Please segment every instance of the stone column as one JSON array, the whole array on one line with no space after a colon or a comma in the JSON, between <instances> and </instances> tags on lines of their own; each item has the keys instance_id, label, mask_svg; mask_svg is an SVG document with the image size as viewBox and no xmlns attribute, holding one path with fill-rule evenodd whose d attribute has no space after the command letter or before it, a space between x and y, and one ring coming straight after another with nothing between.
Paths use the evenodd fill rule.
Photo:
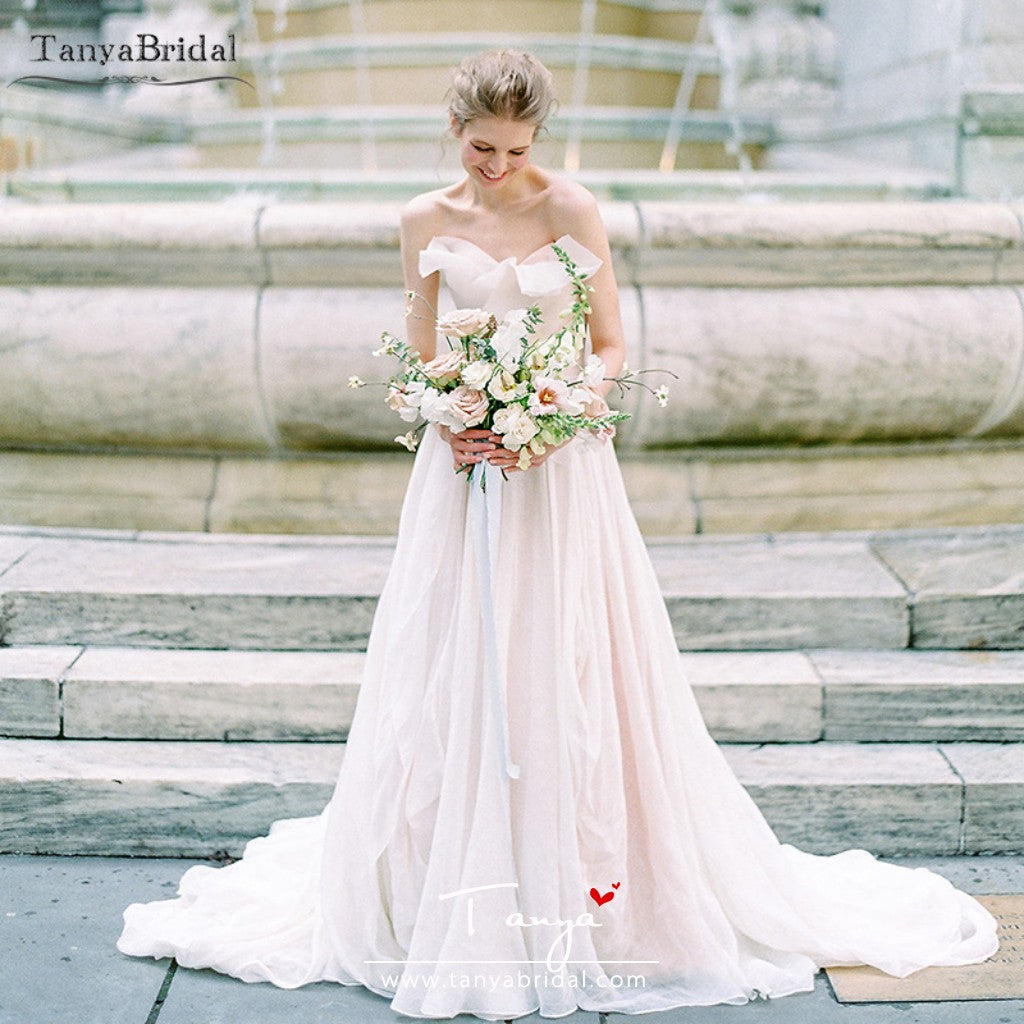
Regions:
<instances>
[{"instance_id":1,"label":"stone column","mask_svg":"<svg viewBox=\"0 0 1024 1024\"><path fill-rule=\"evenodd\" d=\"M835 36L821 18L820 4L803 0L725 0L718 31L727 37L720 40L726 60L726 102L738 113L771 115L780 119L816 117L831 110L835 103L837 74Z\"/></svg>"}]
</instances>

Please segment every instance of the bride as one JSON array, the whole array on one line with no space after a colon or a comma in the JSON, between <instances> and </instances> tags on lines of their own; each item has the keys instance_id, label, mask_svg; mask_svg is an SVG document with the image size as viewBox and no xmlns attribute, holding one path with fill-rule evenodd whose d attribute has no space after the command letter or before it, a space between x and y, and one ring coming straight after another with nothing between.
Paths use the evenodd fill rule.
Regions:
<instances>
[{"instance_id":1,"label":"bride","mask_svg":"<svg viewBox=\"0 0 1024 1024\"><path fill-rule=\"evenodd\" d=\"M586 1010L631 1013L811 992L818 967L865 963L900 977L926 966L979 963L997 951L996 921L982 905L934 872L881 862L864 849L817 857L779 841L709 735L680 668L674 632L644 543L630 510L611 442L581 434L520 469L498 433L430 428L418 449L402 511L395 553L371 631L358 703L334 794L321 815L278 821L227 868L196 865L183 874L178 899L129 906L118 947L130 955L160 957L286 988L322 981L361 985L389 999L393 1010L412 1017L449 1018L464 1012L489 1020ZM551 75L528 54L505 50L469 57L454 72L449 113L466 175L458 184L415 198L401 216L405 287L416 294L408 320L409 341L427 360L436 353L432 317L418 315L437 303L442 275L456 305L503 312L537 304L548 327L571 301L571 283L552 246L564 248L593 286L589 347L613 377L622 367L624 342L609 246L594 200L584 188L530 163L531 145L552 104ZM492 617L482 616L476 487L454 468L484 463L498 469L500 542L493 554ZM488 651L495 652L505 683L499 716L485 691Z\"/></svg>"}]
</instances>

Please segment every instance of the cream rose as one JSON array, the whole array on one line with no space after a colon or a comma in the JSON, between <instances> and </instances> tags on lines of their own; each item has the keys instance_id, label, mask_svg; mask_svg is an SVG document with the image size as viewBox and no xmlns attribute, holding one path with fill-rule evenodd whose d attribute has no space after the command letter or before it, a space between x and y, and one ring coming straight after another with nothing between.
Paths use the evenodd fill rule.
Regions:
<instances>
[{"instance_id":1,"label":"cream rose","mask_svg":"<svg viewBox=\"0 0 1024 1024\"><path fill-rule=\"evenodd\" d=\"M482 389L486 387L496 369L495 364L485 361L477 360L464 367L461 373L462 382L468 387L476 389Z\"/></svg>"},{"instance_id":2,"label":"cream rose","mask_svg":"<svg viewBox=\"0 0 1024 1024\"><path fill-rule=\"evenodd\" d=\"M490 382L487 388L488 392L499 401L508 402L523 395L527 389L525 383L517 383L511 372L502 369Z\"/></svg>"},{"instance_id":3,"label":"cream rose","mask_svg":"<svg viewBox=\"0 0 1024 1024\"><path fill-rule=\"evenodd\" d=\"M496 327L494 315L482 309L472 308L470 309L457 309L438 318L436 327L437 333L450 337L464 338L471 336L486 336L492 333Z\"/></svg>"},{"instance_id":4,"label":"cream rose","mask_svg":"<svg viewBox=\"0 0 1024 1024\"><path fill-rule=\"evenodd\" d=\"M460 419L464 427L472 427L481 423L486 417L489 406L488 398L485 392L477 389L461 385L448 394L449 404L452 415Z\"/></svg>"},{"instance_id":5,"label":"cream rose","mask_svg":"<svg viewBox=\"0 0 1024 1024\"><path fill-rule=\"evenodd\" d=\"M537 435L539 428L531 415L519 405L513 405L498 410L495 414L493 422L493 430L503 436L503 446L512 451L516 451Z\"/></svg>"},{"instance_id":6,"label":"cream rose","mask_svg":"<svg viewBox=\"0 0 1024 1024\"><path fill-rule=\"evenodd\" d=\"M435 358L424 364L423 369L424 374L434 383L442 387L453 382L458 379L465 364L465 357L462 352L456 349Z\"/></svg>"}]
</instances>

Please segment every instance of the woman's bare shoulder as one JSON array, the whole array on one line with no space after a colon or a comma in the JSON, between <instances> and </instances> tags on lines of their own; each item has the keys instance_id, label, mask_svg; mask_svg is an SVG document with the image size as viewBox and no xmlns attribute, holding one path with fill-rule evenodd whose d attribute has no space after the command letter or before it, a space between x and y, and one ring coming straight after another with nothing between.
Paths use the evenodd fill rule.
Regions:
<instances>
[{"instance_id":1,"label":"woman's bare shoulder","mask_svg":"<svg viewBox=\"0 0 1024 1024\"><path fill-rule=\"evenodd\" d=\"M418 230L436 223L441 217L444 206L444 189L439 189L420 194L407 202L403 207L400 214L400 221L403 229Z\"/></svg>"},{"instance_id":2,"label":"woman's bare shoulder","mask_svg":"<svg viewBox=\"0 0 1024 1024\"><path fill-rule=\"evenodd\" d=\"M599 254L607 245L607 238L597 201L593 194L581 184L559 175L551 175L551 183L545 205L545 211L550 233L555 237L569 234Z\"/></svg>"},{"instance_id":3,"label":"woman's bare shoulder","mask_svg":"<svg viewBox=\"0 0 1024 1024\"><path fill-rule=\"evenodd\" d=\"M597 206L595 197L585 186L563 175L549 172L549 204L555 209L572 211L577 210L588 210Z\"/></svg>"}]
</instances>

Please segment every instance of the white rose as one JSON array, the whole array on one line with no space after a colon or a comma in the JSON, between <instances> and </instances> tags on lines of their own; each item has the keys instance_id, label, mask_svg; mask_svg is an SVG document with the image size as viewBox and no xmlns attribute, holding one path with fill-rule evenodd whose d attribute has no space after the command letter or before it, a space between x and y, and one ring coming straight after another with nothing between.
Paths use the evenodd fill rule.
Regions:
<instances>
[{"instance_id":1,"label":"white rose","mask_svg":"<svg viewBox=\"0 0 1024 1024\"><path fill-rule=\"evenodd\" d=\"M420 404L420 412L423 417L431 422L446 426L457 432L464 428L464 424L460 418L453 413L449 396L432 388L426 388Z\"/></svg>"},{"instance_id":2,"label":"white rose","mask_svg":"<svg viewBox=\"0 0 1024 1024\"><path fill-rule=\"evenodd\" d=\"M384 400L392 410L396 411L403 420L411 422L417 418L419 406L425 389L425 384L419 381L407 382L399 387L393 385L389 387Z\"/></svg>"},{"instance_id":3,"label":"white rose","mask_svg":"<svg viewBox=\"0 0 1024 1024\"><path fill-rule=\"evenodd\" d=\"M466 386L476 389L483 389L487 385L496 369L495 364L489 362L477 360L464 367L461 374L461 379Z\"/></svg>"},{"instance_id":4,"label":"white rose","mask_svg":"<svg viewBox=\"0 0 1024 1024\"><path fill-rule=\"evenodd\" d=\"M493 421L493 430L503 436L503 446L512 451L516 451L538 434L539 428L531 415L519 405L513 405L498 410L495 414Z\"/></svg>"},{"instance_id":5,"label":"white rose","mask_svg":"<svg viewBox=\"0 0 1024 1024\"><path fill-rule=\"evenodd\" d=\"M606 373L606 367L601 358L595 354L591 354L588 358L583 373L582 381L585 385L592 386L596 385L605 379Z\"/></svg>"},{"instance_id":6,"label":"white rose","mask_svg":"<svg viewBox=\"0 0 1024 1024\"><path fill-rule=\"evenodd\" d=\"M508 312L498 326L491 340L499 362L505 370L513 370L518 364L522 346L522 340L527 334L525 323L530 311L526 309L515 309Z\"/></svg>"},{"instance_id":7,"label":"white rose","mask_svg":"<svg viewBox=\"0 0 1024 1024\"><path fill-rule=\"evenodd\" d=\"M436 332L449 337L465 338L474 335L481 335L485 336L494 330L495 322L492 314L484 310L474 308L454 310L437 319Z\"/></svg>"}]
</instances>

